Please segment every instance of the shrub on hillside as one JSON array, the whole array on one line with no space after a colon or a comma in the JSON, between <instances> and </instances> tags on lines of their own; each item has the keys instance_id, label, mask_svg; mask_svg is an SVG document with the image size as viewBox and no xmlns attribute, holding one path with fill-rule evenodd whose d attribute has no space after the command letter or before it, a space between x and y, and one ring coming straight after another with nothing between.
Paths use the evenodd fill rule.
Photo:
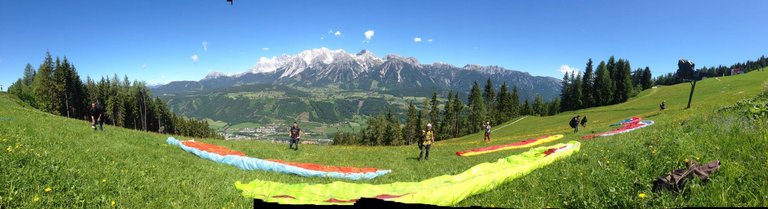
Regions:
<instances>
[{"instance_id":1,"label":"shrub on hillside","mask_svg":"<svg viewBox=\"0 0 768 209\"><path fill-rule=\"evenodd\" d=\"M755 97L748 99L739 101L732 105L722 107L717 112L736 112L741 114L748 118L753 120L764 119L768 119L768 93L763 92L763 93Z\"/></svg>"}]
</instances>

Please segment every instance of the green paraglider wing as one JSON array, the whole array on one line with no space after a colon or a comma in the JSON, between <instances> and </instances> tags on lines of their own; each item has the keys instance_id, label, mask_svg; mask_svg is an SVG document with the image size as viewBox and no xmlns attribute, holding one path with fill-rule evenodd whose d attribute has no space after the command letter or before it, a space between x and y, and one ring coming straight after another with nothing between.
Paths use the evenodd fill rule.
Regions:
<instances>
[{"instance_id":1,"label":"green paraglider wing","mask_svg":"<svg viewBox=\"0 0 768 209\"><path fill-rule=\"evenodd\" d=\"M242 195L246 197L284 204L315 204L319 205L332 204L352 204L360 198L375 198L406 203L416 203L446 206L453 205L470 196L486 192L514 179L524 176L536 169L541 168L563 158L571 155L580 149L580 143L575 141L550 146L533 148L526 152L500 159L496 162L478 164L463 172L455 175L444 175L417 182L399 182L377 185L342 182L338 181L327 184L294 184L257 180L244 184L239 181L235 183L236 188L242 191Z\"/></svg>"}]
</instances>

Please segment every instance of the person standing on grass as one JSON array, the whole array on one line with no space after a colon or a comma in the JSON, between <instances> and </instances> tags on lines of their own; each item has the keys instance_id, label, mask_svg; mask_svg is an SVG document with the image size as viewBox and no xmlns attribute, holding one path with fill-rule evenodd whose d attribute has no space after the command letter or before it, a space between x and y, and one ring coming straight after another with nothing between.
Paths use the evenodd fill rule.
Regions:
<instances>
[{"instance_id":1,"label":"person standing on grass","mask_svg":"<svg viewBox=\"0 0 768 209\"><path fill-rule=\"evenodd\" d=\"M580 116L578 114L576 117L572 118L570 122L569 121L569 125L573 128L574 128L574 133L578 132L578 127L580 122L579 119Z\"/></svg>"},{"instance_id":2,"label":"person standing on grass","mask_svg":"<svg viewBox=\"0 0 768 209\"><path fill-rule=\"evenodd\" d=\"M298 126L296 122L294 122L290 129L289 136L290 136L289 149L294 149L294 150L297 151L299 146L299 142L302 132L301 134L301 130ZM296 144L296 148L295 149L293 147L294 144Z\"/></svg>"},{"instance_id":3,"label":"person standing on grass","mask_svg":"<svg viewBox=\"0 0 768 209\"><path fill-rule=\"evenodd\" d=\"M484 136L484 140L483 141L485 142L487 142L485 141L490 142L490 139L491 127L489 122L485 122L487 123L484 125L485 132Z\"/></svg>"},{"instance_id":4,"label":"person standing on grass","mask_svg":"<svg viewBox=\"0 0 768 209\"><path fill-rule=\"evenodd\" d=\"M587 121L587 117L586 115L581 119L580 123L583 128L585 128Z\"/></svg>"},{"instance_id":5,"label":"person standing on grass","mask_svg":"<svg viewBox=\"0 0 768 209\"><path fill-rule=\"evenodd\" d=\"M427 124L427 128L425 132L424 130L423 133L422 142L419 143L420 152L418 160L420 161L423 155L425 160L428 160L430 149L433 142L434 144L435 136L433 129L432 131L432 126L431 124ZM426 149L426 154L425 152Z\"/></svg>"},{"instance_id":6,"label":"person standing on grass","mask_svg":"<svg viewBox=\"0 0 768 209\"><path fill-rule=\"evenodd\" d=\"M92 103L89 112L91 116L92 128L97 131L97 124L99 130L103 131L103 125L104 111L100 106L102 105L97 105L97 103Z\"/></svg>"},{"instance_id":7,"label":"person standing on grass","mask_svg":"<svg viewBox=\"0 0 768 209\"><path fill-rule=\"evenodd\" d=\"M421 130L417 143L417 145L420 151L420 157L418 159L422 158L421 157L421 150L423 149L424 141L426 136L426 132L425 129L421 129Z\"/></svg>"},{"instance_id":8,"label":"person standing on grass","mask_svg":"<svg viewBox=\"0 0 768 209\"><path fill-rule=\"evenodd\" d=\"M579 115L577 115L576 118L576 125L574 133L577 133L579 130L579 125L581 120Z\"/></svg>"},{"instance_id":9,"label":"person standing on grass","mask_svg":"<svg viewBox=\"0 0 768 209\"><path fill-rule=\"evenodd\" d=\"M665 109L665 103L663 100L662 103L658 106L660 107L660 111Z\"/></svg>"}]
</instances>

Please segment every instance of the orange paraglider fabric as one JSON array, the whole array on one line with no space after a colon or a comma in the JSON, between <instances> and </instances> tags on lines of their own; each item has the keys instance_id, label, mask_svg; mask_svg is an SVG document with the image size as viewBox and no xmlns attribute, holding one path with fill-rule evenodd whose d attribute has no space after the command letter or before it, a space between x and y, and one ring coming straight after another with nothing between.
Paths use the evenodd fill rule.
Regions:
<instances>
[{"instance_id":1,"label":"orange paraglider fabric","mask_svg":"<svg viewBox=\"0 0 768 209\"><path fill-rule=\"evenodd\" d=\"M373 168L364 168L348 167L332 166L322 165L310 163L294 162L289 162L281 160L271 159L266 159L264 160L269 161L310 170L326 172L349 173L373 173L379 171L379 169ZM223 156L231 155L247 157L244 153L226 148L221 146L195 141L188 140L180 142L184 145L188 147L198 149L203 151L217 154Z\"/></svg>"}]
</instances>

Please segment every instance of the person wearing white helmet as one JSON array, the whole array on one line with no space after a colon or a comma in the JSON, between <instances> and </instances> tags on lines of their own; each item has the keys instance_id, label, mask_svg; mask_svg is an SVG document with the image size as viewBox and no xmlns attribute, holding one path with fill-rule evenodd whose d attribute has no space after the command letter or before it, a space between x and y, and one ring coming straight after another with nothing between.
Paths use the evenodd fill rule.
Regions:
<instances>
[{"instance_id":1,"label":"person wearing white helmet","mask_svg":"<svg viewBox=\"0 0 768 209\"><path fill-rule=\"evenodd\" d=\"M486 122L486 123L483 127L485 131L484 140L482 141L486 142L490 142L490 137L491 129L490 122Z\"/></svg>"},{"instance_id":2,"label":"person wearing white helmet","mask_svg":"<svg viewBox=\"0 0 768 209\"><path fill-rule=\"evenodd\" d=\"M419 144L420 152L418 160L420 161L423 155L425 160L428 160L431 145L435 140L435 136L434 132L432 128L432 124L430 123L431 124L427 124L426 131L422 129L422 135L421 140ZM425 152L426 149L426 154Z\"/></svg>"}]
</instances>

